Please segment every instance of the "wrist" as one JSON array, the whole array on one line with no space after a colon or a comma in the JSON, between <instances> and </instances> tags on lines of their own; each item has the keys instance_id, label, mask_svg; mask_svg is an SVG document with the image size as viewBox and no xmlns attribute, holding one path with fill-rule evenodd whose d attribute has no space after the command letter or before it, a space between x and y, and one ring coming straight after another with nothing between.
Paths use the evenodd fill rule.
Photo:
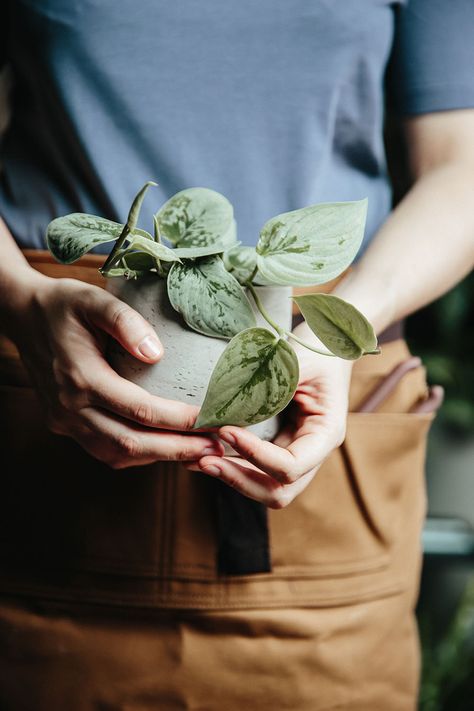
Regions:
<instances>
[{"instance_id":1,"label":"wrist","mask_svg":"<svg viewBox=\"0 0 474 711\"><path fill-rule=\"evenodd\" d=\"M372 325L377 336L398 319L396 311L397 294L390 274L369 275L363 272L360 264L356 264L336 286L331 293L345 300L360 311Z\"/></svg>"},{"instance_id":2,"label":"wrist","mask_svg":"<svg viewBox=\"0 0 474 711\"><path fill-rule=\"evenodd\" d=\"M0 331L13 341L17 342L25 318L31 310L35 297L40 290L48 286L53 279L42 274L27 264L8 273L0 275L1 296L0 301Z\"/></svg>"}]
</instances>

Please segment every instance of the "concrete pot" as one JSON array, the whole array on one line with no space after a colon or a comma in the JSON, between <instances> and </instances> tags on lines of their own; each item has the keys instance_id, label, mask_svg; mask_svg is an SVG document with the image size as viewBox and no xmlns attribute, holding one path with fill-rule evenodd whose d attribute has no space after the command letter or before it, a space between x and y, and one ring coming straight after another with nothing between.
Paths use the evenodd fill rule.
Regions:
<instances>
[{"instance_id":1,"label":"concrete pot","mask_svg":"<svg viewBox=\"0 0 474 711\"><path fill-rule=\"evenodd\" d=\"M203 402L212 371L218 359L228 343L227 340L205 336L189 328L179 314L170 305L166 289L166 281L152 273L136 280L127 280L122 277L107 279L107 290L139 312L154 328L164 347L164 354L160 362L153 364L143 363L129 354L115 340L110 339L107 351L107 359L115 370L125 378L139 385L154 395L200 406ZM260 298L269 314L284 328L290 329L292 320L292 287L261 286L256 288ZM247 428L263 439L272 440L279 428L279 420L277 416ZM258 325L269 327L255 308Z\"/></svg>"}]
</instances>

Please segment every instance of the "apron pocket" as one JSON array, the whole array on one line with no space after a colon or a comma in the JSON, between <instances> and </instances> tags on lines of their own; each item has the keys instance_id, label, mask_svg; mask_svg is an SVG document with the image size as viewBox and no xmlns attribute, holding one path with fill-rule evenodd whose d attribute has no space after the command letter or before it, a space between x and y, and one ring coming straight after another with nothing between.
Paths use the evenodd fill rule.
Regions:
<instances>
[{"instance_id":1,"label":"apron pocket","mask_svg":"<svg viewBox=\"0 0 474 711\"><path fill-rule=\"evenodd\" d=\"M377 413L349 413L345 443L327 458L310 484L286 509L269 511L270 537L275 575L321 577L353 576L385 568L389 565L392 553L401 538L405 540L408 527L417 537L425 511L424 465L427 436L434 414Z\"/></svg>"}]
</instances>

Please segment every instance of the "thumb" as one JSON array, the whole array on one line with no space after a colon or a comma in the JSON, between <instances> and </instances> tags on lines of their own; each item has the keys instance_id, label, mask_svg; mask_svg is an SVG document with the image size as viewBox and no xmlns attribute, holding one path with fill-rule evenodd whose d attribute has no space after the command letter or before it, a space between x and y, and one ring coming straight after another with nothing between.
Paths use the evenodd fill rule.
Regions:
<instances>
[{"instance_id":1,"label":"thumb","mask_svg":"<svg viewBox=\"0 0 474 711\"><path fill-rule=\"evenodd\" d=\"M146 362L155 362L162 357L164 349L154 329L143 316L125 303L102 289L103 293L99 294L95 293L93 299L87 303L84 309L86 318L99 328L107 333L121 344L123 348L136 357Z\"/></svg>"}]
</instances>

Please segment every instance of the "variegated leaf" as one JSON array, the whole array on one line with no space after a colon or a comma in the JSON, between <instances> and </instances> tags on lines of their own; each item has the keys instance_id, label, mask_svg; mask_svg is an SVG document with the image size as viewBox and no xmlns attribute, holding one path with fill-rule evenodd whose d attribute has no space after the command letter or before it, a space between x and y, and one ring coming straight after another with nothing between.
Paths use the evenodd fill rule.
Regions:
<instances>
[{"instance_id":1,"label":"variegated leaf","mask_svg":"<svg viewBox=\"0 0 474 711\"><path fill-rule=\"evenodd\" d=\"M289 403L296 389L299 376L298 360L294 351L287 341L263 328L256 327L241 332L232 339L218 361L211 376L205 399L195 424L195 428L219 426L227 424L245 426L261 422L277 414Z\"/></svg>"},{"instance_id":2,"label":"variegated leaf","mask_svg":"<svg viewBox=\"0 0 474 711\"><path fill-rule=\"evenodd\" d=\"M167 281L168 295L173 308L181 314L188 325L195 330L206 335L221 338L230 338L240 331L256 324L255 315L244 291L235 278L227 272L221 259L214 256L171 266Z\"/></svg>"},{"instance_id":3,"label":"variegated leaf","mask_svg":"<svg viewBox=\"0 0 474 711\"><path fill-rule=\"evenodd\" d=\"M195 187L180 191L168 200L161 208L156 215L160 233L172 243L179 247L203 247L216 244L229 246L236 240L235 224L233 217L233 208L231 204L224 196L217 192L207 188Z\"/></svg>"},{"instance_id":4,"label":"variegated leaf","mask_svg":"<svg viewBox=\"0 0 474 711\"><path fill-rule=\"evenodd\" d=\"M321 284L329 281L343 272L351 263L357 254L363 238L367 208L367 199L359 201L318 204L278 215L267 222L262 229L256 249L258 268L263 277L276 284L296 286Z\"/></svg>"}]
</instances>

